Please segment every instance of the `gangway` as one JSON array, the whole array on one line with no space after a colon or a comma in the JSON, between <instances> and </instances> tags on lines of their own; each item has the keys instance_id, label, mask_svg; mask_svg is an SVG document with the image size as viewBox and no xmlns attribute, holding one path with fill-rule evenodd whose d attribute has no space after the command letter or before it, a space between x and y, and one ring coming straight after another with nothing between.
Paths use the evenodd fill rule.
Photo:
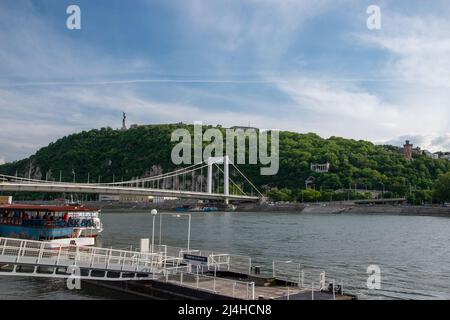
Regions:
<instances>
[{"instance_id":1,"label":"gangway","mask_svg":"<svg viewBox=\"0 0 450 320\"><path fill-rule=\"evenodd\" d=\"M142 280L156 277L177 271L165 263L168 259L165 252L150 253L97 247L78 246L74 245L66 246L57 246L53 243L30 240L26 240L7 238L0 238L0 275L12 275L65 278L71 276L74 270L78 267L80 279L127 280Z\"/></svg>"}]
</instances>

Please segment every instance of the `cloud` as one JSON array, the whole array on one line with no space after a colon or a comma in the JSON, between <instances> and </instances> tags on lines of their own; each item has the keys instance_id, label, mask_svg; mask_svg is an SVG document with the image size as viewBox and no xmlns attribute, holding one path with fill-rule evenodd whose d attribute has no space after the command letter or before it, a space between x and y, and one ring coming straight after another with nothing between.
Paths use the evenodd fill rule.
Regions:
<instances>
[{"instance_id":1,"label":"cloud","mask_svg":"<svg viewBox=\"0 0 450 320\"><path fill-rule=\"evenodd\" d=\"M413 84L430 87L442 87L446 88L450 87L450 75L448 71L450 68L450 38L449 34L450 26L450 21L443 17L426 15L418 16L406 16L394 13L390 13L387 9L383 16L383 26L387 29L379 33L360 33L355 36L364 45L383 50L391 55L391 59L384 67L383 72L385 77L390 77L394 79L405 80Z\"/></svg>"},{"instance_id":2,"label":"cloud","mask_svg":"<svg viewBox=\"0 0 450 320\"><path fill-rule=\"evenodd\" d=\"M7 45L0 46L0 83L10 85L39 82L59 82L70 81L74 82L78 80L107 79L114 76L129 74L143 69L147 70L151 68L152 64L149 60L136 56L117 58L112 54L89 42L80 41L74 32L61 27L55 29L44 16L40 16L39 12L33 5L31 1L20 1L21 6L9 5L5 3L0 4L0 42Z\"/></svg>"},{"instance_id":3,"label":"cloud","mask_svg":"<svg viewBox=\"0 0 450 320\"><path fill-rule=\"evenodd\" d=\"M0 157L0 165L7 163L6 162L4 157Z\"/></svg>"},{"instance_id":4,"label":"cloud","mask_svg":"<svg viewBox=\"0 0 450 320\"><path fill-rule=\"evenodd\" d=\"M160 101L133 87L120 86L106 87L62 87L55 91L53 87L47 88L29 88L18 92L14 91L0 90L0 105L8 105L12 112L6 112L0 120L0 139L4 143L0 144L0 154L8 154L7 160L16 159L27 156L39 148L62 136L82 130L110 126L117 129L121 124L121 111L128 112L128 124L139 124L176 122L192 123L196 121L201 121L206 124L220 124L228 126L239 124L246 125L248 120L253 125L265 128L274 128L272 118L268 115L260 114L256 108L251 112L233 111L229 109L210 109L207 113L201 106L184 102L174 102ZM39 100L39 107L35 104Z\"/></svg>"},{"instance_id":5,"label":"cloud","mask_svg":"<svg viewBox=\"0 0 450 320\"><path fill-rule=\"evenodd\" d=\"M351 33L347 45L356 50L367 50L367 59L381 51L379 67L361 78L375 81L343 81L343 75L358 70L361 57L352 64L353 70L338 69L328 70L320 64L312 65L323 31L316 33L322 23L329 23L323 14L335 11L335 15L343 15L347 7L340 2L291 0L283 1L206 1L169 2L171 14L178 12L170 26L177 30L175 39L164 38L171 46L145 56L130 54L134 49L115 52L71 33L54 29L45 17L40 16L27 0L19 10L0 3L0 42L8 45L0 45L0 126L0 154L8 161L26 156L59 137L74 132L102 126L120 127L121 111L128 112L129 123L185 122L202 121L206 124L245 125L250 121L253 126L305 132L316 132L324 136L338 135L352 138L401 143L406 137L428 148L447 148L450 92L450 42L449 37L450 23L441 16L420 16L395 14L394 10L383 10L383 28L379 33L366 30ZM187 71L187 78L166 77L164 71L168 61L177 66L190 65L186 69L174 67L175 72ZM339 47L335 53L320 53L322 60L332 56L339 64ZM141 73L143 71L163 70L160 78ZM193 72L198 70L208 77L194 77ZM299 65L292 66L292 61L304 61L299 70ZM306 29L313 34L303 34ZM161 31L161 38L168 35ZM231 78L223 75L235 74Z\"/></svg>"},{"instance_id":6,"label":"cloud","mask_svg":"<svg viewBox=\"0 0 450 320\"><path fill-rule=\"evenodd\" d=\"M378 142L381 144L390 144L398 146L402 146L407 139L416 146L424 150L427 150L431 152L440 152L438 151L449 152L450 150L450 134L444 134L440 136L432 135L406 135L398 137L394 139Z\"/></svg>"},{"instance_id":7,"label":"cloud","mask_svg":"<svg viewBox=\"0 0 450 320\"><path fill-rule=\"evenodd\" d=\"M304 25L312 18L330 9L333 0L318 0L313 2L304 0L286 0L282 1L274 0L225 1L215 0L208 1L200 0L192 0L180 5L177 1L175 9L180 11L180 15L186 32L194 39L202 39L198 44L202 47L207 43L207 49L211 54L206 58L218 61L216 65L220 71L220 64L230 65L237 61L232 57L245 57L250 55L252 59L245 59L247 71L256 65L257 72L263 72L271 66L281 65L279 59L302 33Z\"/></svg>"}]
</instances>

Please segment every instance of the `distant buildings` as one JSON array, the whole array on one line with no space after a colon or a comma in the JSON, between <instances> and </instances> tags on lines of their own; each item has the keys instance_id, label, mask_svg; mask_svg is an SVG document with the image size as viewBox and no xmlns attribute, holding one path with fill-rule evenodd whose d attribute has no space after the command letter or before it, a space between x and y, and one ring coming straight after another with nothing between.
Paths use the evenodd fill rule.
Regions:
<instances>
[{"instance_id":1,"label":"distant buildings","mask_svg":"<svg viewBox=\"0 0 450 320\"><path fill-rule=\"evenodd\" d=\"M423 152L423 156L424 155L430 158L435 160L440 158L440 154L438 153L431 153L430 151L426 150L424 150Z\"/></svg>"},{"instance_id":2,"label":"distant buildings","mask_svg":"<svg viewBox=\"0 0 450 320\"><path fill-rule=\"evenodd\" d=\"M165 201L174 200L178 199L174 197L147 196L131 195L114 195L100 194L99 197L99 201L102 202L107 202L130 203L144 203L148 202L153 203L161 203Z\"/></svg>"},{"instance_id":3,"label":"distant buildings","mask_svg":"<svg viewBox=\"0 0 450 320\"><path fill-rule=\"evenodd\" d=\"M253 130L258 131L259 129L255 127L247 126L234 126L230 127L230 129L235 130L242 130L244 131L249 130Z\"/></svg>"},{"instance_id":4,"label":"distant buildings","mask_svg":"<svg viewBox=\"0 0 450 320\"><path fill-rule=\"evenodd\" d=\"M317 173L325 173L329 172L330 168L330 163L326 162L328 163L323 164L319 164L313 163L310 164L310 170Z\"/></svg>"},{"instance_id":5,"label":"distant buildings","mask_svg":"<svg viewBox=\"0 0 450 320\"><path fill-rule=\"evenodd\" d=\"M400 149L400 152L404 155L405 159L410 160L412 160L414 154L415 155L424 155L430 158L435 160L440 159L445 159L450 161L450 152L437 152L433 153L427 150L422 151L420 147L413 148L413 144L411 144L409 140L406 140L405 144L404 144L403 148Z\"/></svg>"},{"instance_id":6,"label":"distant buildings","mask_svg":"<svg viewBox=\"0 0 450 320\"><path fill-rule=\"evenodd\" d=\"M403 153L404 155L407 160L411 160L412 158L412 153L413 155L412 148L413 150L413 145L412 143L411 145L409 140L406 140L406 142L403 147Z\"/></svg>"}]
</instances>

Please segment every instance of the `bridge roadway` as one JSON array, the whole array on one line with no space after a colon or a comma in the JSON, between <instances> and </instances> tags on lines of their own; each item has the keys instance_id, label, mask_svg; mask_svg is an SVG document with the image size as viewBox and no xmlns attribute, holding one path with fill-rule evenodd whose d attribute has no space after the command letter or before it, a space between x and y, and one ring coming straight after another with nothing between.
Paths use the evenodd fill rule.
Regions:
<instances>
[{"instance_id":1,"label":"bridge roadway","mask_svg":"<svg viewBox=\"0 0 450 320\"><path fill-rule=\"evenodd\" d=\"M254 196L233 195L231 194L227 195L223 194L199 192L175 190L158 189L150 188L126 187L109 186L93 184L78 184L50 182L14 182L2 181L0 184L0 191L7 192L35 192L58 193L91 193L98 194L121 195L151 196L162 197L190 198L204 200L221 200L225 201L227 199L231 201L258 201L260 197Z\"/></svg>"}]
</instances>

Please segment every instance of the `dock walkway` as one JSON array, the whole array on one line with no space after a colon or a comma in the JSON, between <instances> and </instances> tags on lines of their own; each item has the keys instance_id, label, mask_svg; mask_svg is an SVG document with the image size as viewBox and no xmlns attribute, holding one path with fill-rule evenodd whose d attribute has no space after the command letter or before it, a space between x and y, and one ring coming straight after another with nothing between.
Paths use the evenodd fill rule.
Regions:
<instances>
[{"instance_id":1,"label":"dock walkway","mask_svg":"<svg viewBox=\"0 0 450 320\"><path fill-rule=\"evenodd\" d=\"M145 252L98 247L68 246L60 246L47 242L6 238L0 238L0 276L22 276L56 278L76 278L100 285L150 298L161 296L165 298L176 297L190 299L201 297L208 299L234 299L249 300L264 299L287 300L322 299L350 299L352 296L321 291L313 286L309 288L302 287L299 281L252 275L251 257L200 250L191 250L163 245L156 246L149 252ZM184 259L185 253L207 258L207 265L193 265Z\"/></svg>"}]
</instances>

